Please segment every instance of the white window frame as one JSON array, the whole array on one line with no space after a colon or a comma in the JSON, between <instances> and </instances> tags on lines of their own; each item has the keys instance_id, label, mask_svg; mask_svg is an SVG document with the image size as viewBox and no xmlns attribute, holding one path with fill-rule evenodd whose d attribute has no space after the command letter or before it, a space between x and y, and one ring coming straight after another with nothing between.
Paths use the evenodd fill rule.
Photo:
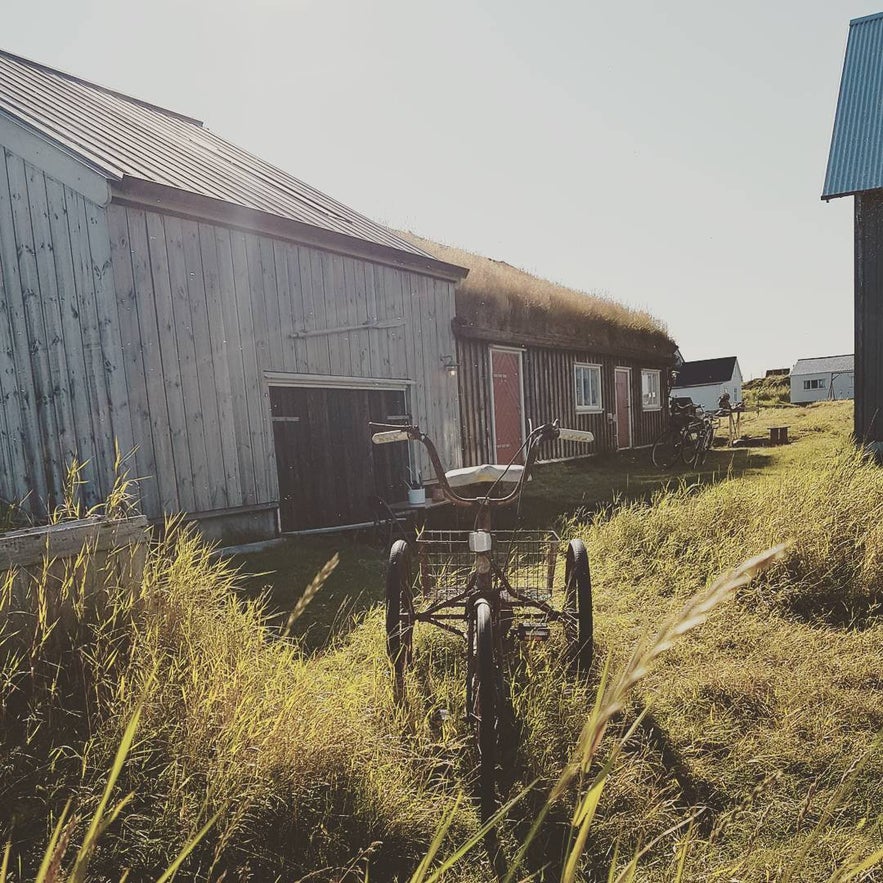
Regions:
<instances>
[{"instance_id":1,"label":"white window frame","mask_svg":"<svg viewBox=\"0 0 883 883\"><path fill-rule=\"evenodd\" d=\"M603 407L602 366L599 364L575 362L573 374L574 382L574 395L575 409L577 414L591 413L602 413ZM598 388L598 399L597 404L587 405L579 405L578 394L580 387L578 380L578 374L581 369L596 370L598 379L597 390Z\"/></svg>"},{"instance_id":2,"label":"white window frame","mask_svg":"<svg viewBox=\"0 0 883 883\"><path fill-rule=\"evenodd\" d=\"M642 398L642 411L660 411L662 407L661 397L662 399L661 372L659 369L641 369L642 388L641 392ZM648 405L644 400L644 376L656 376L656 389L657 403Z\"/></svg>"}]
</instances>

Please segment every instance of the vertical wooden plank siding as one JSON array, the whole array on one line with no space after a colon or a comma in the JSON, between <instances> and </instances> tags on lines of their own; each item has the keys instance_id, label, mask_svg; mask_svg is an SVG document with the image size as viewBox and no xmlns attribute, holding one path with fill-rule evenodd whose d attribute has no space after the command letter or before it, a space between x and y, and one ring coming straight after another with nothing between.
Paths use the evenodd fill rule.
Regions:
<instances>
[{"instance_id":1,"label":"vertical wooden plank siding","mask_svg":"<svg viewBox=\"0 0 883 883\"><path fill-rule=\"evenodd\" d=\"M411 380L408 406L414 419L438 440L446 464L461 462L459 383L444 370L443 358L457 353L452 331L453 283L238 230L117 204L102 209L4 149L0 160L0 498L24 499L38 517L60 500L66 470L73 458L88 462L84 475L89 481L87 503L94 503L111 489L116 446L132 455L131 474L142 479L141 508L150 518L181 510L196 514L276 502L280 499L266 372ZM328 471L334 473L332 451L322 452Z\"/></svg>"},{"instance_id":2,"label":"vertical wooden plank siding","mask_svg":"<svg viewBox=\"0 0 883 883\"><path fill-rule=\"evenodd\" d=\"M120 328L115 303L113 268L106 211L94 204L84 200L88 227L89 250L92 257L92 270L97 312L99 316L99 337L109 400L110 428L114 451L118 448L122 456L130 456L134 446L134 441L127 394Z\"/></svg>"},{"instance_id":3,"label":"vertical wooden plank siding","mask_svg":"<svg viewBox=\"0 0 883 883\"><path fill-rule=\"evenodd\" d=\"M214 399L211 404L213 411L217 416L217 423L213 422L213 434L207 437L207 445L215 450L220 449L223 460L223 499L228 507L231 500L240 500L242 496L238 453L234 434L229 430L234 424L232 381L224 305L221 290L221 272L217 247L213 230L200 223L197 232L201 263L204 275L204 287L206 310L206 337L200 344L211 352L212 384L206 383L206 395Z\"/></svg>"},{"instance_id":4,"label":"vertical wooden plank siding","mask_svg":"<svg viewBox=\"0 0 883 883\"><path fill-rule=\"evenodd\" d=\"M544 447L542 459L562 459L616 449L614 425L607 415L615 410L614 377L616 367L631 367L633 447L649 446L665 425L665 411L643 410L641 402L641 369L659 369L664 375L666 367L651 358L646 362L632 358L617 358L590 352L526 346L523 359L524 373L525 415L536 425L557 418L566 426L594 432L596 442L588 448L574 443L559 442ZM464 462L472 466L492 459L492 420L490 400L489 342L460 337L457 341L457 359L459 364L461 425ZM576 413L574 367L576 363L593 364L601 366L602 398L600 413Z\"/></svg>"},{"instance_id":5,"label":"vertical wooden plank siding","mask_svg":"<svg viewBox=\"0 0 883 883\"><path fill-rule=\"evenodd\" d=\"M115 244L113 255L122 288L133 289L140 323L129 322L128 335L137 335L149 381L139 390L130 384L131 408L142 433L146 413L152 432L138 442L153 449L158 488L168 487L162 473L174 475L175 500L163 492L157 505L168 511L170 504L193 513L279 501L275 444L265 372L414 380L410 405L414 419L439 440L446 464L460 465L458 382L443 371L442 355L456 353L452 330L453 284L215 225L192 222L126 207L112 206L113 229L129 230L129 251ZM335 483L332 451L323 451L319 458ZM148 327L147 316L155 317L156 332ZM393 322L393 327L375 328L376 323ZM321 415L321 419L334 422L335 414ZM165 442L164 454L155 448Z\"/></svg>"},{"instance_id":6,"label":"vertical wooden plank siding","mask_svg":"<svg viewBox=\"0 0 883 883\"><path fill-rule=\"evenodd\" d=\"M0 160L0 426L0 498L22 501L39 518L62 499L65 476L74 458L86 464L79 476L87 482L81 500L91 506L109 491L113 476L115 442L124 451L131 449L133 441L120 326L106 212L4 148Z\"/></svg>"},{"instance_id":7,"label":"vertical wooden plank siding","mask_svg":"<svg viewBox=\"0 0 883 883\"><path fill-rule=\"evenodd\" d=\"M37 272L38 294L37 301L41 309L45 338L46 356L50 380L48 387L50 399L45 406L53 413L55 424L54 444L58 455L48 457L49 471L55 489L64 481L68 467L78 455L76 438L73 427L74 417L71 404L70 378L67 370L65 344L62 328L59 304L59 289L56 273L45 177L43 173L31 166L26 166L27 195L31 210L31 219Z\"/></svg>"},{"instance_id":8,"label":"vertical wooden plank siding","mask_svg":"<svg viewBox=\"0 0 883 883\"><path fill-rule=\"evenodd\" d=\"M230 379L232 421L225 424L225 430L233 435L239 478L239 499L241 505L250 505L257 502L252 440L250 431L246 376L246 365L237 299L231 237L229 231L219 228L203 226L206 237L214 238L218 259L218 282L225 341L226 364ZM238 499L232 495L230 499Z\"/></svg>"},{"instance_id":9,"label":"vertical wooden plank siding","mask_svg":"<svg viewBox=\"0 0 883 883\"><path fill-rule=\"evenodd\" d=\"M115 436L112 418L109 382L106 374L101 335L104 305L99 300L94 268L95 264L90 245L89 216L86 200L78 194L67 192L67 200L75 283L79 307L79 320L83 346L87 395L92 408L92 420L96 474L97 495L100 499L109 492L115 452ZM96 229L93 239L101 234Z\"/></svg>"},{"instance_id":10,"label":"vertical wooden plank siding","mask_svg":"<svg viewBox=\"0 0 883 883\"><path fill-rule=\"evenodd\" d=\"M223 440L215 362L223 351L223 342L211 333L206 290L211 283L211 268L204 267L198 224L194 221L182 221L184 263L187 282L187 296L190 306L199 396L202 409L202 425L207 462L204 496L196 502L201 509L227 508L230 472L226 464L226 446Z\"/></svg>"},{"instance_id":11,"label":"vertical wooden plank siding","mask_svg":"<svg viewBox=\"0 0 883 883\"><path fill-rule=\"evenodd\" d=\"M112 206L107 214L114 274L114 282L123 353L123 360L135 445L133 475L141 480L140 491L141 500L146 509L159 509L159 492L154 478L157 470L153 454L152 431L146 385L148 376L141 339L128 228L125 212Z\"/></svg>"},{"instance_id":12,"label":"vertical wooden plank siding","mask_svg":"<svg viewBox=\"0 0 883 883\"><path fill-rule=\"evenodd\" d=\"M137 337L126 344L133 350L140 350L143 364L144 380L143 400L130 402L133 413L144 411L149 416L150 433L142 429L136 440L141 449L147 449L143 455L146 462L153 461L153 471L145 474L146 480L155 485L158 498L157 509L149 509L145 504L144 511L152 515L177 512L180 508L178 493L177 469L172 442L171 422L168 398L166 394L159 326L159 316L156 306L146 217L144 212L111 206L109 210L111 230L127 228L129 240L129 259L131 263L137 321ZM115 261L127 262L125 252L121 249L115 256ZM133 382L130 395L139 393ZM135 334L134 324L128 333ZM133 370L137 370L133 355Z\"/></svg>"},{"instance_id":13,"label":"vertical wooden plank siding","mask_svg":"<svg viewBox=\"0 0 883 883\"><path fill-rule=\"evenodd\" d=\"M70 225L71 215L64 186L47 177L46 185L50 227L50 238L57 279L59 313L65 353L65 369L68 376L75 448L73 452L82 464L80 475L83 483L83 501L88 507L98 502L98 484L97 463L92 453L95 449L95 439L92 404L89 398L83 337L80 324L81 308L75 278L73 245Z\"/></svg>"},{"instance_id":14,"label":"vertical wooden plank siding","mask_svg":"<svg viewBox=\"0 0 883 883\"><path fill-rule=\"evenodd\" d=\"M19 243L15 234L13 215L13 200L8 171L12 155L4 150L2 167L0 167L0 262L2 266L4 286L3 306L8 327L8 339L5 343L4 407L9 433L8 445L11 457L19 453L18 467L7 473L0 492L10 501L21 501L28 497L28 505L38 515L46 498L46 481L42 466L41 446L35 401L36 389L31 365L28 332L24 314L25 286L18 260Z\"/></svg>"},{"instance_id":15,"label":"vertical wooden plank siding","mask_svg":"<svg viewBox=\"0 0 883 883\"><path fill-rule=\"evenodd\" d=\"M16 156L7 155L7 170L11 200L13 227L21 287L22 315L30 361L35 423L30 442L39 456L35 463L34 484L39 495L38 512L52 506L57 499L63 477L57 461L55 444L58 434L53 404L53 387L55 379L50 372L47 338L40 300L40 289L27 184L27 171L25 162Z\"/></svg>"}]
</instances>

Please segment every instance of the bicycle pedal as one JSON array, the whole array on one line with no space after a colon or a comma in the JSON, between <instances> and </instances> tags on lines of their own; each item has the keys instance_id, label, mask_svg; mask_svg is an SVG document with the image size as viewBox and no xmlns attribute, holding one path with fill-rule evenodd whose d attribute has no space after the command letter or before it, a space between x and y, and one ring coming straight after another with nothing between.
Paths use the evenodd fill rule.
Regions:
<instances>
[{"instance_id":1,"label":"bicycle pedal","mask_svg":"<svg viewBox=\"0 0 883 883\"><path fill-rule=\"evenodd\" d=\"M539 625L522 623L517 626L517 635L522 640L530 640L541 641L546 640L550 637L551 631L548 625Z\"/></svg>"}]
</instances>

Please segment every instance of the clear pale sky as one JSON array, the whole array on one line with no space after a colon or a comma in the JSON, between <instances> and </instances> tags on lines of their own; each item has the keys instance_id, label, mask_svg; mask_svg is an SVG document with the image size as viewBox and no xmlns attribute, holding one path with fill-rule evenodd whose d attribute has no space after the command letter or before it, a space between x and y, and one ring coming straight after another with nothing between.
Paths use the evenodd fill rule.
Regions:
<instances>
[{"instance_id":1,"label":"clear pale sky","mask_svg":"<svg viewBox=\"0 0 883 883\"><path fill-rule=\"evenodd\" d=\"M819 201L849 19L881 10L883 0L713 3L696 0L580 2L358 0L155 0L135 4L122 0L0 0L1 47L205 120L209 127L377 220L514 263L548 278L649 309L665 321L687 359L737 354L746 378L803 357L852 352L852 200Z\"/></svg>"}]
</instances>

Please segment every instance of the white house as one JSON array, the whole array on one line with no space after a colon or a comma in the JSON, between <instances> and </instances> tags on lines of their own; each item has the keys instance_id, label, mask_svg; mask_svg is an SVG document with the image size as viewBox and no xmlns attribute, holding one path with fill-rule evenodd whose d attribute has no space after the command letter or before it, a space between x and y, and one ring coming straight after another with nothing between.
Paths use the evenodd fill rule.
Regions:
<instances>
[{"instance_id":1,"label":"white house","mask_svg":"<svg viewBox=\"0 0 883 883\"><path fill-rule=\"evenodd\" d=\"M797 361L791 373L791 394L790 399L792 404L803 404L823 400L854 399L854 354L802 359Z\"/></svg>"},{"instance_id":2,"label":"white house","mask_svg":"<svg viewBox=\"0 0 883 883\"><path fill-rule=\"evenodd\" d=\"M672 389L672 395L678 397L688 397L705 410L713 410L717 408L719 399L725 393L729 393L732 404L742 401L742 376L736 356L725 357L685 362L676 368L677 378Z\"/></svg>"}]
</instances>

